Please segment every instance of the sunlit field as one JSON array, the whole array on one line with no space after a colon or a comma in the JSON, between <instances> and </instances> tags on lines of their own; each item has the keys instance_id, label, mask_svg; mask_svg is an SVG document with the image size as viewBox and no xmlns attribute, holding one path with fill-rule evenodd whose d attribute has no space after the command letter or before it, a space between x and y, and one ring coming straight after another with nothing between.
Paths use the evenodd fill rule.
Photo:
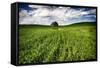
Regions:
<instances>
[{"instance_id":1,"label":"sunlit field","mask_svg":"<svg viewBox=\"0 0 100 68\"><path fill-rule=\"evenodd\" d=\"M96 24L94 23L79 23L77 24L62 26L53 27L51 26L33 25L19 25L19 64L28 64L32 63L31 64L43 63L60 62L77 61L83 61L92 60L96 60Z\"/></svg>"}]
</instances>

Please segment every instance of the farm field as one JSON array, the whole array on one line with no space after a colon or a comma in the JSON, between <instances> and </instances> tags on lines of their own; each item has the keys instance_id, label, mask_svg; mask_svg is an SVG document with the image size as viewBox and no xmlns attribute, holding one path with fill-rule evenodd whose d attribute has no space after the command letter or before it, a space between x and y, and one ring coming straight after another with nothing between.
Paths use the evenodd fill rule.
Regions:
<instances>
[{"instance_id":1,"label":"farm field","mask_svg":"<svg viewBox=\"0 0 100 68\"><path fill-rule=\"evenodd\" d=\"M32 64L42 63L59 62L77 61L96 60L96 24L94 23L77 23L75 24L74 24L66 26L62 26L54 27L50 26L34 25L19 25L19 64L27 64L34 63Z\"/></svg>"}]
</instances>

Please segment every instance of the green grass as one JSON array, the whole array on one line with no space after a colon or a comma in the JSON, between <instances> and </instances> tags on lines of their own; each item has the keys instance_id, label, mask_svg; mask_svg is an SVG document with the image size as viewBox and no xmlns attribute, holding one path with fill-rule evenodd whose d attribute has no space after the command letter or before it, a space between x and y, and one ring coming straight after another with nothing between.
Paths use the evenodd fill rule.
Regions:
<instances>
[{"instance_id":1,"label":"green grass","mask_svg":"<svg viewBox=\"0 0 100 68\"><path fill-rule=\"evenodd\" d=\"M30 25L19 25L19 64L41 63L58 62L76 61L93 60L97 59L96 58L96 24L90 23L82 23L80 24L75 24L67 26L60 26L56 27L46 26Z\"/></svg>"}]
</instances>

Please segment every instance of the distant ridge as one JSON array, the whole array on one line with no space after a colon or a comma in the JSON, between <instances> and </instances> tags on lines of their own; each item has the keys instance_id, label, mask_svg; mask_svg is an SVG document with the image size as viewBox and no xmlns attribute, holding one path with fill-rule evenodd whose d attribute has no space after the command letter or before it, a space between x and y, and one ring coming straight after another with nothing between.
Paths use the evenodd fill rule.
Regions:
<instances>
[{"instance_id":1,"label":"distant ridge","mask_svg":"<svg viewBox=\"0 0 100 68\"><path fill-rule=\"evenodd\" d=\"M49 26L51 25L47 25L37 24L18 24L21 25L36 25L45 26Z\"/></svg>"},{"instance_id":2,"label":"distant ridge","mask_svg":"<svg viewBox=\"0 0 100 68\"><path fill-rule=\"evenodd\" d=\"M60 25L57 27L64 26L76 26L79 25L77 26L81 25L79 26L90 25L96 25L98 23L94 22L79 22L77 23L76 23L68 25ZM47 25L35 24L18 24L20 25L24 26L22 25L26 26L28 25L31 26L39 26L50 27L52 25Z\"/></svg>"},{"instance_id":3,"label":"distant ridge","mask_svg":"<svg viewBox=\"0 0 100 68\"><path fill-rule=\"evenodd\" d=\"M84 25L82 26L87 25L96 25L98 23L94 22L77 22L79 23L69 24L71 25L67 25L65 26L69 26L80 25Z\"/></svg>"}]
</instances>

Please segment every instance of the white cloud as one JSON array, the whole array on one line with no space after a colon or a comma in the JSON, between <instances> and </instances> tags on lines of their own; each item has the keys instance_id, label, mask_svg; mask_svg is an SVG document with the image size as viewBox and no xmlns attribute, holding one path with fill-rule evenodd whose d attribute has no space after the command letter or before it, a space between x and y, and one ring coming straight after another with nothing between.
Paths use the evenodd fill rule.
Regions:
<instances>
[{"instance_id":1,"label":"white cloud","mask_svg":"<svg viewBox=\"0 0 100 68\"><path fill-rule=\"evenodd\" d=\"M40 8L45 6L33 5L27 5L31 8Z\"/></svg>"},{"instance_id":2,"label":"white cloud","mask_svg":"<svg viewBox=\"0 0 100 68\"><path fill-rule=\"evenodd\" d=\"M21 12L20 10L19 16L21 17L25 17L29 15L27 11L28 10L22 10Z\"/></svg>"},{"instance_id":3,"label":"white cloud","mask_svg":"<svg viewBox=\"0 0 100 68\"><path fill-rule=\"evenodd\" d=\"M74 18L78 18L83 15L86 15L91 13L95 13L97 11L93 9L94 10L86 11L82 10L84 9L77 10L70 7L53 7L55 8L48 6L42 6L34 5L30 5L28 6L34 10L27 11L28 10L21 10L19 13L19 23L22 24L37 24L50 25L53 21L57 21L59 25L64 25L72 23L73 22L69 21L70 19ZM36 10L33 9L35 8Z\"/></svg>"},{"instance_id":4,"label":"white cloud","mask_svg":"<svg viewBox=\"0 0 100 68\"><path fill-rule=\"evenodd\" d=\"M51 13L50 12L48 9L44 8L40 8L36 10L34 16L38 16L42 17L47 16Z\"/></svg>"}]
</instances>

